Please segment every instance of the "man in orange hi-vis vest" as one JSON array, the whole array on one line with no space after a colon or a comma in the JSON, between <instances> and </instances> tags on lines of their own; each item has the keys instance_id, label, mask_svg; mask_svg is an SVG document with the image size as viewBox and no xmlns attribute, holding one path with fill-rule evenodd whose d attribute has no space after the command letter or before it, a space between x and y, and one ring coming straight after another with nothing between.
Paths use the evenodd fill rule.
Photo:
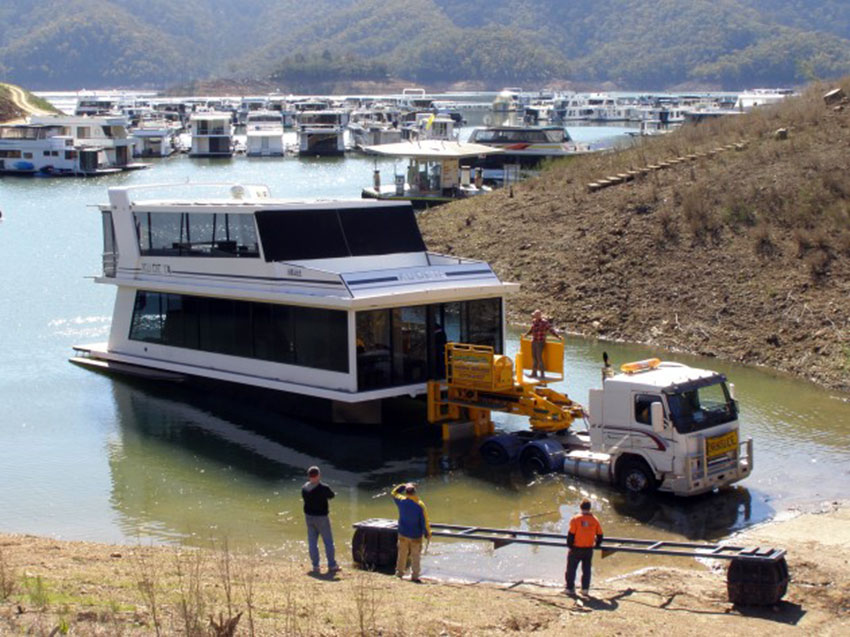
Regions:
<instances>
[{"instance_id":1,"label":"man in orange hi-vis vest","mask_svg":"<svg viewBox=\"0 0 850 637\"><path fill-rule=\"evenodd\" d=\"M603 537L603 530L599 521L591 512L591 502L585 498L580 505L581 513L573 517L570 522L567 543L569 549L566 574L566 591L568 595L575 595L575 580L578 564L582 564L582 575L581 586L583 595L588 595L591 579L591 564L594 547L601 544Z\"/></svg>"}]
</instances>

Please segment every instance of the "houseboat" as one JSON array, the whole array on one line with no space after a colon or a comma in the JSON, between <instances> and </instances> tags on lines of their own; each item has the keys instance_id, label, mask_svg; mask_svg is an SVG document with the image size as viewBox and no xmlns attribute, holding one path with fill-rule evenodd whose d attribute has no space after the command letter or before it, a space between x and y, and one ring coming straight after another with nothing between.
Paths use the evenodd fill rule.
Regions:
<instances>
[{"instance_id":1,"label":"houseboat","mask_svg":"<svg viewBox=\"0 0 850 637\"><path fill-rule=\"evenodd\" d=\"M449 202L453 200L482 194L491 191L490 187L483 184L483 174L481 170L477 170L473 179L472 163L482 157L503 152L498 149L477 144L453 142L442 140L424 140L413 142L404 142L365 148L366 153L389 157L409 159L406 173L394 175L391 182L383 184L379 169L374 169L372 186L363 189L361 195L365 199L378 199L388 201L409 201L416 210L424 209Z\"/></svg>"},{"instance_id":2,"label":"houseboat","mask_svg":"<svg viewBox=\"0 0 850 637\"><path fill-rule=\"evenodd\" d=\"M232 118L231 113L221 112L196 112L191 115L189 122L191 138L191 144L190 157L231 157L233 153L233 141Z\"/></svg>"},{"instance_id":3,"label":"houseboat","mask_svg":"<svg viewBox=\"0 0 850 637\"><path fill-rule=\"evenodd\" d=\"M254 110L247 113L246 128L246 155L251 156L269 157L274 156L283 156L285 148L283 139L284 131L282 115L280 111L262 110Z\"/></svg>"},{"instance_id":4,"label":"houseboat","mask_svg":"<svg viewBox=\"0 0 850 637\"><path fill-rule=\"evenodd\" d=\"M162 119L142 119L131 134L135 140L134 157L166 157L178 151L181 146L179 140L179 124Z\"/></svg>"},{"instance_id":5,"label":"houseboat","mask_svg":"<svg viewBox=\"0 0 850 637\"><path fill-rule=\"evenodd\" d=\"M73 137L65 134L65 128L57 125L9 125L0 127L0 173L6 174L52 176L94 176L120 172L121 168L111 167L104 149L96 147L81 147L76 145Z\"/></svg>"},{"instance_id":6,"label":"houseboat","mask_svg":"<svg viewBox=\"0 0 850 637\"><path fill-rule=\"evenodd\" d=\"M345 126L348 114L340 110L306 110L300 112L298 118L298 151L301 156L339 156L345 153Z\"/></svg>"},{"instance_id":7,"label":"houseboat","mask_svg":"<svg viewBox=\"0 0 850 637\"><path fill-rule=\"evenodd\" d=\"M119 106L120 98L116 96L88 96L84 97L80 97L74 110L74 115L81 116L112 115L120 114Z\"/></svg>"},{"instance_id":8,"label":"houseboat","mask_svg":"<svg viewBox=\"0 0 850 637\"><path fill-rule=\"evenodd\" d=\"M355 149L362 151L369 146L397 143L402 140L402 132L399 126L400 115L398 111L385 108L365 108L351 111L347 127L351 136L352 144Z\"/></svg>"},{"instance_id":9,"label":"houseboat","mask_svg":"<svg viewBox=\"0 0 850 637\"><path fill-rule=\"evenodd\" d=\"M131 170L149 167L148 164L133 162L133 151L135 140L128 131L128 119L123 116L80 116L50 115L38 116L34 115L29 118L32 125L62 126L64 135L73 137L75 146L80 149L101 150L105 153L105 168L116 168L120 170Z\"/></svg>"},{"instance_id":10,"label":"houseboat","mask_svg":"<svg viewBox=\"0 0 850 637\"><path fill-rule=\"evenodd\" d=\"M263 394L274 408L325 422L382 423L387 406L425 394L427 380L445 377L443 345L448 341L487 345L503 352L505 327L504 298L519 286L501 281L488 263L427 252L409 202L329 201L296 202L272 199L266 186L234 185L224 194L214 191L212 198L141 197L164 186L110 187L108 202L99 206L104 231L103 269L96 282L116 286L117 292L108 342L76 346L72 362L104 372L125 373L162 381L190 381L222 388L238 388Z\"/></svg>"}]
</instances>

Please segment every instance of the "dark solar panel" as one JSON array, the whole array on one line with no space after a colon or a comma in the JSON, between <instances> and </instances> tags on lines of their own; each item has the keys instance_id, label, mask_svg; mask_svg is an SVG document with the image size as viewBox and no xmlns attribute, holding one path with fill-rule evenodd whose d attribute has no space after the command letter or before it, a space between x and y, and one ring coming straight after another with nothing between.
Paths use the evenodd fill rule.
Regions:
<instances>
[{"instance_id":1,"label":"dark solar panel","mask_svg":"<svg viewBox=\"0 0 850 637\"><path fill-rule=\"evenodd\" d=\"M255 213L265 259L269 262L375 255L425 251L425 247L415 219L412 207L408 204L393 206L370 206L358 208L289 210L263 210Z\"/></svg>"}]
</instances>

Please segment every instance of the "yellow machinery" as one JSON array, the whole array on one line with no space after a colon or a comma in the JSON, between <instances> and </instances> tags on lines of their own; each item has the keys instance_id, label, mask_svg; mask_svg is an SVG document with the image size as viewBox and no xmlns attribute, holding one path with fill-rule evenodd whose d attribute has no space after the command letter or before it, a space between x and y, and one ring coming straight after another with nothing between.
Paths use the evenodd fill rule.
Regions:
<instances>
[{"instance_id":1,"label":"yellow machinery","mask_svg":"<svg viewBox=\"0 0 850 637\"><path fill-rule=\"evenodd\" d=\"M528 416L533 431L550 433L564 430L570 427L574 419L584 417L584 409L563 394L546 387L545 381L525 378L522 360L528 360L520 349L516 374L510 357L495 354L492 347L453 343L448 343L445 349L447 381L430 381L428 385L428 422L443 424L443 439L451 437L450 428L453 423L471 422L474 435L493 434L494 427L490 416L492 411ZM546 342L544 354L547 373L553 374L551 380L560 380L563 376L563 345L559 342Z\"/></svg>"}]
</instances>

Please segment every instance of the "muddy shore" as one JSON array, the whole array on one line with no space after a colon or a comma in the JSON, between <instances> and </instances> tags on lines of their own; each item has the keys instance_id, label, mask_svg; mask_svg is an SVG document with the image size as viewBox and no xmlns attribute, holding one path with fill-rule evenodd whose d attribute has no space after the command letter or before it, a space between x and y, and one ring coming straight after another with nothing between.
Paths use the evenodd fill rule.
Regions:
<instances>
[{"instance_id":1,"label":"muddy shore","mask_svg":"<svg viewBox=\"0 0 850 637\"><path fill-rule=\"evenodd\" d=\"M726 600L724 564L700 565L691 560L681 568L652 567L594 583L590 598L571 600L556 586L512 582L501 585L437 581L426 576L422 585L356 569L348 561L339 575L309 576L305 548L297 543L279 555L231 553L220 547L204 550L93 544L17 535L0 535L0 626L0 634L38 634L129 635L174 634L211 634L210 617L218 624L241 613L234 635L486 635L517 634L558 635L590 630L593 634L690 635L742 634L847 634L850 629L850 505L829 503L820 510L753 527L734 540L738 544L786 547L792 580L785 598L776 607L736 608Z\"/></svg>"}]
</instances>

